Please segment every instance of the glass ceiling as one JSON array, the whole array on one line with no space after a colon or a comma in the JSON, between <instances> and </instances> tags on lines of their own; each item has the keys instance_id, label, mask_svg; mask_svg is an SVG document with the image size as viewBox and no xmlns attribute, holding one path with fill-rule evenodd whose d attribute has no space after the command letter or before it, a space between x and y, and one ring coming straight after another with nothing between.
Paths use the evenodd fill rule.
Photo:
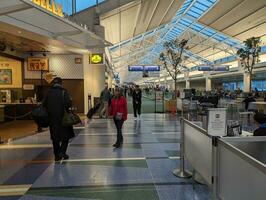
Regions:
<instances>
[{"instance_id":1,"label":"glass ceiling","mask_svg":"<svg viewBox=\"0 0 266 200\"><path fill-rule=\"evenodd\" d=\"M216 43L225 44L236 49L241 47L241 42L233 38L211 28L205 26L199 23L198 19L202 16L216 4L219 0L186 0L178 11L175 16L170 23L161 26L155 29L142 34L133 38L129 40L124 41L121 43L109 48L111 53L115 51L119 48L127 47L144 39L148 36L154 35L159 33L161 39L157 40L157 41L150 50L145 52L147 53L139 60L139 63L148 63L153 61L159 53L163 51L163 44L167 41L169 41L177 38L187 31L189 31L202 37L208 39L210 39ZM198 55L196 55L188 50L184 53L188 56L201 61L205 63L209 63L210 61Z\"/></svg>"}]
</instances>

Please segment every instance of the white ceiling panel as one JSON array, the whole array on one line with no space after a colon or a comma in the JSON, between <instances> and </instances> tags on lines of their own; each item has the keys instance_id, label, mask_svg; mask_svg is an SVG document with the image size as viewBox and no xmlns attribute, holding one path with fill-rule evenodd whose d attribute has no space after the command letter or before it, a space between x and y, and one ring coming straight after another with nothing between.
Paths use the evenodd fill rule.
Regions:
<instances>
[{"instance_id":1,"label":"white ceiling panel","mask_svg":"<svg viewBox=\"0 0 266 200\"><path fill-rule=\"evenodd\" d=\"M132 7L129 9L122 12L121 13L121 36L122 41L132 38L134 35L135 27L137 22L138 14L137 16L138 11L140 8L140 3L139 5Z\"/></svg>"},{"instance_id":2,"label":"white ceiling panel","mask_svg":"<svg viewBox=\"0 0 266 200\"><path fill-rule=\"evenodd\" d=\"M177 12L181 6L184 2L186 0L174 0L167 12L161 23L161 24L165 24L169 22Z\"/></svg>"},{"instance_id":3,"label":"white ceiling panel","mask_svg":"<svg viewBox=\"0 0 266 200\"><path fill-rule=\"evenodd\" d=\"M247 17L255 12L256 12L266 5L266 1L264 0L256 0L254 4L254 1L247 0L246 0L236 6L229 12L225 14L225 15L221 17L216 21L210 25L212 27L217 30L223 30L228 27Z\"/></svg>"},{"instance_id":4,"label":"white ceiling panel","mask_svg":"<svg viewBox=\"0 0 266 200\"><path fill-rule=\"evenodd\" d=\"M149 30L153 29L157 27L162 23L159 22L163 21L164 18L168 11L172 6L173 0L159 0L159 2L155 10L149 25L148 30Z\"/></svg>"},{"instance_id":5,"label":"white ceiling panel","mask_svg":"<svg viewBox=\"0 0 266 200\"><path fill-rule=\"evenodd\" d=\"M244 1L242 0L220 0L215 6L202 17L201 18L199 21L204 24L208 25L211 24L217 20L222 16L223 16L231 10L242 2Z\"/></svg>"},{"instance_id":6,"label":"white ceiling panel","mask_svg":"<svg viewBox=\"0 0 266 200\"><path fill-rule=\"evenodd\" d=\"M251 37L258 37L265 36L266 34L265 29L266 31L266 22L262 24L261 25L247 31L236 36L237 39L238 37L238 39L243 41Z\"/></svg>"},{"instance_id":7,"label":"white ceiling panel","mask_svg":"<svg viewBox=\"0 0 266 200\"><path fill-rule=\"evenodd\" d=\"M142 33L147 31L148 29L149 24L156 8L159 2L159 0L144 0L142 4L141 5L141 9L139 14L138 23L137 23L135 35L138 35Z\"/></svg>"},{"instance_id":8,"label":"white ceiling panel","mask_svg":"<svg viewBox=\"0 0 266 200\"><path fill-rule=\"evenodd\" d=\"M261 24L266 22L266 6L260 9L256 12L241 20L235 24L229 27L222 31L225 33L229 35L233 36L237 35L242 32L253 28Z\"/></svg>"}]
</instances>

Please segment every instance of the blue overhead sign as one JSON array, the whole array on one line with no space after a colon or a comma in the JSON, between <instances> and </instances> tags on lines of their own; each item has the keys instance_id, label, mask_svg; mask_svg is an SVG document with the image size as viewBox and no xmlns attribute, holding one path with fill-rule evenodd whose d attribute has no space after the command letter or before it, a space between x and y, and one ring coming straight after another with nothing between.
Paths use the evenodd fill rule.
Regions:
<instances>
[{"instance_id":1,"label":"blue overhead sign","mask_svg":"<svg viewBox=\"0 0 266 200\"><path fill-rule=\"evenodd\" d=\"M153 71L151 72L160 71L160 66L143 66L135 65L133 66L128 66L128 71L136 72L149 71L147 72Z\"/></svg>"},{"instance_id":2,"label":"blue overhead sign","mask_svg":"<svg viewBox=\"0 0 266 200\"><path fill-rule=\"evenodd\" d=\"M144 66L144 71L147 71L156 72L160 71L160 66Z\"/></svg>"},{"instance_id":3,"label":"blue overhead sign","mask_svg":"<svg viewBox=\"0 0 266 200\"><path fill-rule=\"evenodd\" d=\"M143 66L129 66L128 69L128 71L132 71L137 72L137 71L142 72L143 70Z\"/></svg>"},{"instance_id":4,"label":"blue overhead sign","mask_svg":"<svg viewBox=\"0 0 266 200\"><path fill-rule=\"evenodd\" d=\"M229 71L229 67L228 65L224 65L218 66L208 65L210 66L198 66L198 71L221 71L219 72L225 71Z\"/></svg>"}]
</instances>

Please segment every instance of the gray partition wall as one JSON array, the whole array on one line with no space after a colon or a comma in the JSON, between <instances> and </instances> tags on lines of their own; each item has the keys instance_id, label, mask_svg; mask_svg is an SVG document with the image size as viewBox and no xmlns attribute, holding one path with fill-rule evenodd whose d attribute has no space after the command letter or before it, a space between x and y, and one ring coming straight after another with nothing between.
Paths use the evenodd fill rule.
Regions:
<instances>
[{"instance_id":1,"label":"gray partition wall","mask_svg":"<svg viewBox=\"0 0 266 200\"><path fill-rule=\"evenodd\" d=\"M206 130L205 130L194 124L186 120L184 120L184 151L185 157L189 162L193 168L195 170L199 173L208 184L210 187L212 184L213 169L212 160L212 137L208 135L207 134Z\"/></svg>"},{"instance_id":2,"label":"gray partition wall","mask_svg":"<svg viewBox=\"0 0 266 200\"><path fill-rule=\"evenodd\" d=\"M183 132L181 141L184 146L184 156L194 170L200 174L212 191L212 195L213 199L224 200L266 200L266 137L225 137L219 138L208 135L206 130L203 129L188 120L182 119Z\"/></svg>"},{"instance_id":3,"label":"gray partition wall","mask_svg":"<svg viewBox=\"0 0 266 200\"><path fill-rule=\"evenodd\" d=\"M218 183L217 194L219 199L224 200L266 200L266 167L265 163L266 157L266 138L261 137L253 138L237 138L219 139L217 148L218 174Z\"/></svg>"}]
</instances>

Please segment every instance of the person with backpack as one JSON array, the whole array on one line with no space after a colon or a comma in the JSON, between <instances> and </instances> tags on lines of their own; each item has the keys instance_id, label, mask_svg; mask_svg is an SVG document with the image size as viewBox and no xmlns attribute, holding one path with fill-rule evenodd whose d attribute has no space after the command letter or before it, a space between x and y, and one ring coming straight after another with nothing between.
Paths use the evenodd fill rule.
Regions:
<instances>
[{"instance_id":1,"label":"person with backpack","mask_svg":"<svg viewBox=\"0 0 266 200\"><path fill-rule=\"evenodd\" d=\"M59 161L63 159L69 159L69 157L66 153L69 141L69 140L75 136L73 128L73 126L68 126L66 127L62 125L64 115L65 111L69 111L69 110L72 105L72 101L66 89L64 89L62 85L63 83L62 79L60 77L56 77L52 82L53 86L52 87L48 92L43 102L43 105L47 110L49 121L50 137L53 143L53 147L55 159L55 161Z\"/></svg>"},{"instance_id":2,"label":"person with backpack","mask_svg":"<svg viewBox=\"0 0 266 200\"><path fill-rule=\"evenodd\" d=\"M120 88L116 87L115 89L114 96L111 101L111 106L110 104L109 113L111 117L112 115L117 131L117 138L116 142L113 146L113 147L118 148L120 148L123 142L122 128L124 123L127 119L128 112L127 107L127 103L126 99L122 94L122 92Z\"/></svg>"}]
</instances>

